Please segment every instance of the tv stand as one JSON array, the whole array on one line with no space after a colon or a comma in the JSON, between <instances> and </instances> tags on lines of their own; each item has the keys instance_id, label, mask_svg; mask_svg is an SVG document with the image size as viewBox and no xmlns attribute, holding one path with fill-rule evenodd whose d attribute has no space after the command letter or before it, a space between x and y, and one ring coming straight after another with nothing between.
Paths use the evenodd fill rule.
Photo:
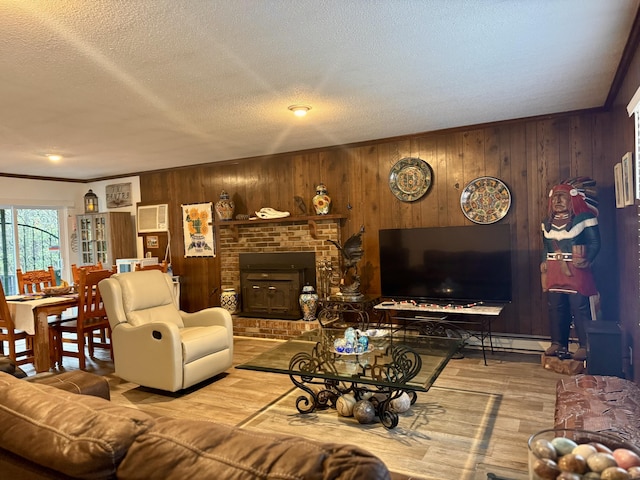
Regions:
<instances>
[{"instance_id":1,"label":"tv stand","mask_svg":"<svg viewBox=\"0 0 640 480\"><path fill-rule=\"evenodd\" d=\"M384 323L389 325L400 323L417 322L419 328L426 326L428 331L446 329L446 324L457 326L465 324L472 324L478 326L480 331L475 336L480 339L484 363L486 365L485 339L489 339L491 354L493 350L491 320L502 312L504 305L487 305L479 302L472 304L461 305L451 304L421 303L413 301L383 301L373 308L383 313ZM456 318L462 315L462 319ZM454 316L453 320L448 318Z\"/></svg>"}]
</instances>

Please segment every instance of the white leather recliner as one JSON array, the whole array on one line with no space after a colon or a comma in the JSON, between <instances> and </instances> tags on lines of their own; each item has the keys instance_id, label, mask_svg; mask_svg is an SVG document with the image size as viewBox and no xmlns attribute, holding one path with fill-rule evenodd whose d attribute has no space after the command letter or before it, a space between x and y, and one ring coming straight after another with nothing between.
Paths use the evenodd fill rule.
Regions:
<instances>
[{"instance_id":1,"label":"white leather recliner","mask_svg":"<svg viewBox=\"0 0 640 480\"><path fill-rule=\"evenodd\" d=\"M147 387L174 392L191 386L225 371L232 366L233 348L233 331L231 314L226 310L218 307L209 308L193 313L187 313L179 310L174 303L174 291L171 277L158 270L147 270L112 275L109 279L101 280L99 287L112 331L111 337L116 375L125 380Z\"/></svg>"}]
</instances>

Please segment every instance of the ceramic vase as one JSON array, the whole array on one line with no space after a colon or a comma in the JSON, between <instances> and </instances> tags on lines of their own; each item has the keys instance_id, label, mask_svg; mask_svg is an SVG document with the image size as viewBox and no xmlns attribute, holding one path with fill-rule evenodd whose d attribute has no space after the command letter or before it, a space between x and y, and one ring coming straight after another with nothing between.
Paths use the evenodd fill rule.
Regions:
<instances>
[{"instance_id":1,"label":"ceramic vase","mask_svg":"<svg viewBox=\"0 0 640 480\"><path fill-rule=\"evenodd\" d=\"M315 316L318 304L318 296L314 289L312 285L307 285L303 287L302 292L299 297L299 303L303 313L303 321L312 321L316 319L316 316Z\"/></svg>"},{"instance_id":2,"label":"ceramic vase","mask_svg":"<svg viewBox=\"0 0 640 480\"><path fill-rule=\"evenodd\" d=\"M331 200L327 193L327 190L324 184L319 184L316 188L316 195L313 197L312 202L314 208L317 215L325 215L329 213L331 204Z\"/></svg>"},{"instance_id":3,"label":"ceramic vase","mask_svg":"<svg viewBox=\"0 0 640 480\"><path fill-rule=\"evenodd\" d=\"M196 233L191 235L191 243L194 247L196 252L203 252L206 244L206 239L204 235L200 233Z\"/></svg>"},{"instance_id":4,"label":"ceramic vase","mask_svg":"<svg viewBox=\"0 0 640 480\"><path fill-rule=\"evenodd\" d=\"M238 306L238 295L234 288L224 288L221 295L221 307L226 309L232 314L236 313Z\"/></svg>"},{"instance_id":5,"label":"ceramic vase","mask_svg":"<svg viewBox=\"0 0 640 480\"><path fill-rule=\"evenodd\" d=\"M215 209L221 221L228 221L233 219L234 210L235 206L229 195L226 191L222 191L219 199L215 204Z\"/></svg>"}]
</instances>

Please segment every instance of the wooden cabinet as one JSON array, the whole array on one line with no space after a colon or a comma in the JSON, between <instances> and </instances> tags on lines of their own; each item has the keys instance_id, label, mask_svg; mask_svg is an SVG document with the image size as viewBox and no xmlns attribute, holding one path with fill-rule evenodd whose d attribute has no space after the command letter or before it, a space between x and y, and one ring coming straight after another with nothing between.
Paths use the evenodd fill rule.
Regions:
<instances>
[{"instance_id":1,"label":"wooden cabinet","mask_svg":"<svg viewBox=\"0 0 640 480\"><path fill-rule=\"evenodd\" d=\"M136 248L133 222L131 214L127 212L104 212L106 213L85 214L77 216L78 242L78 265L92 265L101 261L105 268L110 268L114 265L117 258L136 258Z\"/></svg>"}]
</instances>

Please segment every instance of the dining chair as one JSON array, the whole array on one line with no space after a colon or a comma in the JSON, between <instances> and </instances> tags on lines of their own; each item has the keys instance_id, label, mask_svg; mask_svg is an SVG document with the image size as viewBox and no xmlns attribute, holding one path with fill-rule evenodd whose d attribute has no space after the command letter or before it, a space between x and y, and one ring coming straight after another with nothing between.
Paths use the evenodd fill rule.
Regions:
<instances>
[{"instance_id":1,"label":"dining chair","mask_svg":"<svg viewBox=\"0 0 640 480\"><path fill-rule=\"evenodd\" d=\"M75 264L71 265L72 276L74 285L77 285L79 281L79 272L81 268L87 271L100 270L104 270L102 262L98 262L94 265L83 265L79 267Z\"/></svg>"},{"instance_id":2,"label":"dining chair","mask_svg":"<svg viewBox=\"0 0 640 480\"><path fill-rule=\"evenodd\" d=\"M24 272L20 269L16 270L18 284L19 294L24 294L42 292L45 288L57 286L55 271L51 265L45 270L33 270ZM57 323L63 320L62 316L53 316L49 318L49 333L50 355L51 363L54 364L57 358L56 347L57 343L56 334L56 330L52 327ZM71 319L69 317L65 319Z\"/></svg>"},{"instance_id":3,"label":"dining chair","mask_svg":"<svg viewBox=\"0 0 640 480\"><path fill-rule=\"evenodd\" d=\"M101 329L110 334L109 325L98 285L101 280L108 278L114 273L110 270L97 270L87 271L79 268L79 277L77 289L78 293L78 314L76 319L63 320L49 326L55 330L57 363L60 367L64 356L78 358L79 369L86 370L86 358L85 347L88 347L89 358L94 358L94 347L109 349L113 358L110 340L101 341L96 335ZM72 343L77 345L76 350L65 349L64 346Z\"/></svg>"},{"instance_id":4,"label":"dining chair","mask_svg":"<svg viewBox=\"0 0 640 480\"><path fill-rule=\"evenodd\" d=\"M15 326L9 310L2 284L0 281L0 344L4 345L4 341L8 342L9 357L16 365L20 365L34 362L34 351L33 346L34 336L30 335L23 331L15 329ZM26 345L24 349L18 350L18 343L20 341Z\"/></svg>"},{"instance_id":5,"label":"dining chair","mask_svg":"<svg viewBox=\"0 0 640 480\"><path fill-rule=\"evenodd\" d=\"M167 273L168 269L168 263L165 259L163 261L157 264L141 266L140 264L136 264L135 269L135 271L150 270L159 270L163 272L163 273Z\"/></svg>"},{"instance_id":6,"label":"dining chair","mask_svg":"<svg viewBox=\"0 0 640 480\"><path fill-rule=\"evenodd\" d=\"M33 293L40 292L47 287L53 287L57 286L56 278L54 270L52 266L50 266L45 270L33 270L24 272L20 269L16 270L18 284L19 294Z\"/></svg>"},{"instance_id":7,"label":"dining chair","mask_svg":"<svg viewBox=\"0 0 640 480\"><path fill-rule=\"evenodd\" d=\"M79 273L81 269L87 271L104 270L102 262L100 261L93 265L83 265L79 267L76 264L72 264L71 267L73 282L76 287L79 283ZM96 336L101 343L105 343L107 336L107 327L98 331Z\"/></svg>"}]
</instances>

